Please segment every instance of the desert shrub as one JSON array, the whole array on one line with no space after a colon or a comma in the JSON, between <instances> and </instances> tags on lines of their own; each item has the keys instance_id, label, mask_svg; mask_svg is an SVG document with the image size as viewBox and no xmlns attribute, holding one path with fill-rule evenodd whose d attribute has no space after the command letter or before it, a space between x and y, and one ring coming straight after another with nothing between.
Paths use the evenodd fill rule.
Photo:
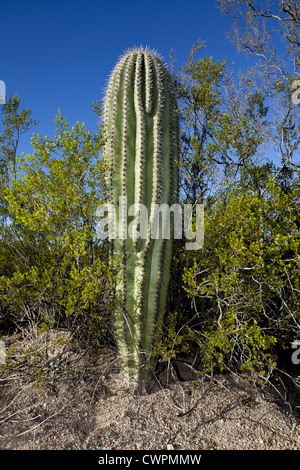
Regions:
<instances>
[{"instance_id":1,"label":"desert shrub","mask_svg":"<svg viewBox=\"0 0 300 470\"><path fill-rule=\"evenodd\" d=\"M278 97L289 119L275 113L272 98L258 81L251 82L247 73L236 76L225 61L218 62L207 56L195 58L203 49L203 42L193 47L187 63L177 74L181 134L180 175L180 198L183 203L204 204L205 218L204 248L197 251L185 251L184 241L176 241L170 293L169 311L161 341L163 356L172 359L175 349L178 354L188 349L198 353L205 370L235 367L263 372L272 369L280 349L288 347L300 335L299 288L299 166L294 164L291 147L296 156L299 142L299 130L295 117L296 109L290 106L289 84L286 88L286 96ZM280 139L280 145L272 145Z\"/></svg>"},{"instance_id":2,"label":"desert shrub","mask_svg":"<svg viewBox=\"0 0 300 470\"><path fill-rule=\"evenodd\" d=\"M236 184L228 188L205 213L205 240L203 249L192 252L181 251L181 266L184 272L183 277L184 288L189 298L191 307L189 319L177 324L177 331L185 334L184 322L189 330L193 329L196 342L200 348L200 356L206 369L221 368L232 366L258 370L262 373L274 365L276 347L287 347L299 334L300 319L299 290L300 279L299 274L299 183L297 179L291 179L288 185L282 183L267 166L244 173ZM178 346L181 341L178 335L173 335ZM166 327L171 332L174 327L171 323ZM259 174L259 184L257 184L257 174Z\"/></svg>"},{"instance_id":3,"label":"desert shrub","mask_svg":"<svg viewBox=\"0 0 300 470\"><path fill-rule=\"evenodd\" d=\"M50 327L58 325L81 331L88 330L90 334L98 337L109 328L110 319L111 293L113 279L108 260L107 246L96 238L96 210L103 197L101 184L103 177L103 165L98 157L103 140L100 132L93 135L86 129L84 124L77 123L71 128L59 112L55 120L56 134L53 139L33 134L32 141L33 153L16 159L13 175L2 190L2 197L5 202L7 223L4 230L1 253L0 301L3 309L7 307L16 325L21 326L30 322Z\"/></svg>"}]
</instances>

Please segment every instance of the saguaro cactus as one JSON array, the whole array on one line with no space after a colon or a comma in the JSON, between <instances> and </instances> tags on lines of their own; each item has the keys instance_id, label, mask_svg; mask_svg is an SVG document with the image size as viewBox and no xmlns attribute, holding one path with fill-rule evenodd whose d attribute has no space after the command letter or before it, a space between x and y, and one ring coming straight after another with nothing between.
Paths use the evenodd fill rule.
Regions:
<instances>
[{"instance_id":1,"label":"saguaro cactus","mask_svg":"<svg viewBox=\"0 0 300 470\"><path fill-rule=\"evenodd\" d=\"M115 329L119 348L129 380L139 387L145 380L149 366L149 355L156 326L164 317L170 273L172 246L172 237L166 239L160 234L153 239L153 225L156 215L157 205L166 204L170 206L177 200L178 190L178 123L173 82L161 58L154 52L147 49L139 48L129 51L120 58L110 77L105 98L104 111L104 123L107 139L104 155L107 163L106 194L107 202L112 203L116 209L116 218L117 236L112 242L112 255L117 265L118 276L116 290L117 305L115 313ZM135 212L131 216L139 215L135 220L127 218L126 208L134 205ZM144 227L145 220L141 218L141 205L147 208L148 225ZM128 222L136 236L128 236L128 224L123 221Z\"/></svg>"}]
</instances>

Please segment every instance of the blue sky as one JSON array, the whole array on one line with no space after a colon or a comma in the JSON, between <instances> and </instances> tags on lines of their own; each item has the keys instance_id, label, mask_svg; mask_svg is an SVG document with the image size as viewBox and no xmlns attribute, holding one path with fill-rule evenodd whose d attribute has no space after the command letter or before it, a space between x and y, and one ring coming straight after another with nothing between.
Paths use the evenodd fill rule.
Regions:
<instances>
[{"instance_id":1,"label":"blue sky","mask_svg":"<svg viewBox=\"0 0 300 470\"><path fill-rule=\"evenodd\" d=\"M41 135L53 135L54 129L53 120L59 108L71 125L77 121L84 122L94 132L97 128L97 117L90 106L93 100L103 98L104 88L112 68L123 51L133 46L146 45L158 51L167 60L170 50L174 49L178 59L177 66L185 63L192 45L199 39L205 40L207 44L205 53L221 61L227 55L229 62L244 60L237 53L234 46L225 38L225 34L230 28L231 20L222 14L215 4L215 0L153 0L146 2L139 0L87 0L83 1L75 0L0 0L0 80L5 81L7 96L20 95L22 108L32 108L32 118L41 121L35 132ZM20 144L19 152L31 153L31 148L29 142L32 135L28 135Z\"/></svg>"}]
</instances>

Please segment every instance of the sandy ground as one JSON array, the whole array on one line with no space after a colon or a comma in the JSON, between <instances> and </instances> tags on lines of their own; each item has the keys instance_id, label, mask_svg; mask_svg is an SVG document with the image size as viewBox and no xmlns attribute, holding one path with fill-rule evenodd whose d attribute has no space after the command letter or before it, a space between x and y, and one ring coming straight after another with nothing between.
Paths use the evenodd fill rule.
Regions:
<instances>
[{"instance_id":1,"label":"sandy ground","mask_svg":"<svg viewBox=\"0 0 300 470\"><path fill-rule=\"evenodd\" d=\"M173 449L203 450L216 449L242 450L277 449L300 450L299 394L292 395L289 406L274 392L274 388L269 385L250 387L242 375L224 374L196 381L178 381L170 376L167 386L156 385L151 392L136 396L125 388L117 354L112 349L86 350L69 344L67 332L54 331L47 334L32 332L26 339L15 336L1 338L6 343L9 356L6 368L0 368L0 449L81 449L109 450L116 449L138 449L142 450ZM287 398L289 394L281 380L273 383Z\"/></svg>"}]
</instances>

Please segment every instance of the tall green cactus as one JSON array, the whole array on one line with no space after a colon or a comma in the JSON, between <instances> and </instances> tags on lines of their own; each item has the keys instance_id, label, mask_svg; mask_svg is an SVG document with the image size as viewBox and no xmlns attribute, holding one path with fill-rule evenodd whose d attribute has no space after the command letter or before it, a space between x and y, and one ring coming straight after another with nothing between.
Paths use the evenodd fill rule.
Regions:
<instances>
[{"instance_id":1,"label":"tall green cactus","mask_svg":"<svg viewBox=\"0 0 300 470\"><path fill-rule=\"evenodd\" d=\"M112 242L112 255L117 265L117 282L116 291L117 305L115 313L115 330L120 352L123 358L124 367L130 382L139 387L144 383L149 367L149 356L156 326L163 318L166 307L172 252L172 238L164 239L161 233L154 240L151 236L157 205L166 204L170 206L177 201L178 191L178 122L173 82L161 58L154 52L147 49L138 48L129 51L119 60L110 77L105 98L104 111L104 127L106 131L107 139L104 155L107 163L106 196L108 202L113 204L116 209L116 218L117 236ZM146 228L138 224L139 218L134 219L135 229L140 228L140 237L130 237L127 232L128 224L122 224L124 217L127 222L126 205L120 204L121 197L127 197L127 208L136 203L136 214L141 216L140 205L144 205L148 212L148 224Z\"/></svg>"}]
</instances>

